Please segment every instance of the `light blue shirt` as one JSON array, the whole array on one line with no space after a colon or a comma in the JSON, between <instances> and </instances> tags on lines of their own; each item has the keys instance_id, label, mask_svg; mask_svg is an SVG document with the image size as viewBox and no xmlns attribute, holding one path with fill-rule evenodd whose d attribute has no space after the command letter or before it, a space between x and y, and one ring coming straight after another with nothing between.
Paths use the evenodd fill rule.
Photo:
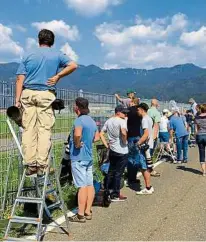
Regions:
<instances>
[{"instance_id":1,"label":"light blue shirt","mask_svg":"<svg viewBox=\"0 0 206 242\"><path fill-rule=\"evenodd\" d=\"M187 132L183 118L179 116L172 116L170 120L169 125L170 129L171 129L175 132L175 136L178 138L188 135L188 132Z\"/></svg>"},{"instance_id":2,"label":"light blue shirt","mask_svg":"<svg viewBox=\"0 0 206 242\"><path fill-rule=\"evenodd\" d=\"M36 52L32 52L25 54L20 64L16 74L19 75L25 75L24 88L34 90L55 90L55 86L48 86L47 83L48 79L54 76L58 73L59 69L65 67L69 62L69 57L59 51L54 50L53 48L45 47L39 47L39 48L34 51Z\"/></svg>"},{"instance_id":3,"label":"light blue shirt","mask_svg":"<svg viewBox=\"0 0 206 242\"><path fill-rule=\"evenodd\" d=\"M90 116L86 115L81 115L75 120L73 129L71 134L70 143L70 157L71 161L87 161L89 162L93 160L92 151L92 146L95 135L95 134L97 131L97 127L95 122ZM77 127L81 127L82 129L82 137L81 142L83 142L83 146L79 149L76 148L74 142L74 129Z\"/></svg>"}]
</instances>

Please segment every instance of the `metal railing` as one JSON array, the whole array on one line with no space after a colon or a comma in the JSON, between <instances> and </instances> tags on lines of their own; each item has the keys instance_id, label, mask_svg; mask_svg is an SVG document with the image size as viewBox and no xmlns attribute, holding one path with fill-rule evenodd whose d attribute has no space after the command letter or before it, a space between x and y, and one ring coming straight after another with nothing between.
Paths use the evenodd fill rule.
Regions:
<instances>
[{"instance_id":1,"label":"metal railing","mask_svg":"<svg viewBox=\"0 0 206 242\"><path fill-rule=\"evenodd\" d=\"M13 105L14 97L14 85L4 82L0 82L0 212L12 205L15 198L20 179L22 172L22 167L16 145L15 144L6 122L6 110L8 107ZM75 98L82 97L89 99L90 113L91 115L99 125L101 127L109 116L110 118L117 104L116 98L112 95L92 93L65 89L57 89L57 97L63 99L66 107L60 114L56 113L56 122L53 131L53 146L55 159L57 164L60 164L62 157L62 152L65 140L66 140L71 129L75 116L73 109ZM161 110L165 108L169 108L169 102L160 102ZM188 106L184 104L178 104L180 108L185 108ZM141 101L150 104L150 100L143 100ZM18 134L18 129L15 125L15 129Z\"/></svg>"}]
</instances>

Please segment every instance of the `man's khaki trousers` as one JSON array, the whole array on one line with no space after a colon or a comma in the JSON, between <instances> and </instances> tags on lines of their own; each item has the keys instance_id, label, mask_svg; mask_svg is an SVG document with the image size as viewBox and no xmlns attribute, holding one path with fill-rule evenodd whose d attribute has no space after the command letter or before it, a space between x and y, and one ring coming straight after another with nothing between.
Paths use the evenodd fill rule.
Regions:
<instances>
[{"instance_id":1,"label":"man's khaki trousers","mask_svg":"<svg viewBox=\"0 0 206 242\"><path fill-rule=\"evenodd\" d=\"M46 167L48 163L48 159L49 153L51 146L51 130L55 122L55 118L54 113L51 106L52 103L55 99L55 94L49 91L38 91L26 89L22 91L21 101L23 112L22 122L24 130L22 136L22 148L24 159L25 164L31 166Z\"/></svg>"}]
</instances>

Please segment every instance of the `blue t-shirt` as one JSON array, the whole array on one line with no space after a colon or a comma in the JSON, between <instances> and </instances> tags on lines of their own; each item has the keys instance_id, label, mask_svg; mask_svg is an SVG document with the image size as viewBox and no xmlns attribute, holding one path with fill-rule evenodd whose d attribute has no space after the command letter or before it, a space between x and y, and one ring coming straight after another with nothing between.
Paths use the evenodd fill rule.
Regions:
<instances>
[{"instance_id":1,"label":"blue t-shirt","mask_svg":"<svg viewBox=\"0 0 206 242\"><path fill-rule=\"evenodd\" d=\"M96 131L97 131L97 127L95 122L90 116L86 115L81 115L75 120L74 125L70 138L70 157L71 161L91 161L93 160L92 153L92 146ZM82 127L82 136L81 141L83 142L83 146L79 149L76 148L74 144L74 128L76 127Z\"/></svg>"},{"instance_id":2,"label":"blue t-shirt","mask_svg":"<svg viewBox=\"0 0 206 242\"><path fill-rule=\"evenodd\" d=\"M51 48L47 47L39 47L33 52L27 53L23 58L20 64L16 74L19 75L25 75L24 88L34 90L54 90L56 86L48 86L47 83L48 79L54 76L58 73L59 69L65 67L69 62L69 57L59 51L57 51Z\"/></svg>"},{"instance_id":3,"label":"blue t-shirt","mask_svg":"<svg viewBox=\"0 0 206 242\"><path fill-rule=\"evenodd\" d=\"M170 129L174 130L175 134L176 137L178 138L188 135L188 132L187 132L183 118L178 116L172 116L169 123Z\"/></svg>"}]
</instances>

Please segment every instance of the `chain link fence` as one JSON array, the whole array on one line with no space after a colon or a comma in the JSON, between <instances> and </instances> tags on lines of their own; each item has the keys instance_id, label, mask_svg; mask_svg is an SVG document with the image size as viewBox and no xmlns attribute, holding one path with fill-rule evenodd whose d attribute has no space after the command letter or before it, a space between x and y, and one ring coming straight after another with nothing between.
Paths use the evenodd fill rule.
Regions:
<instances>
[{"instance_id":1,"label":"chain link fence","mask_svg":"<svg viewBox=\"0 0 206 242\"><path fill-rule=\"evenodd\" d=\"M21 158L18 151L6 122L6 110L8 107L13 105L14 97L14 85L3 82L0 82L0 211L3 212L4 210L12 205L15 198L22 173L22 169ZM57 89L57 98L63 99L65 103L65 109L61 111L61 113L56 112L56 122L53 131L52 140L53 138L53 151L56 163L59 165L61 161L64 148L64 144L71 130L73 122L76 116L73 111L74 102L77 97L83 97L88 99L90 104L90 115L94 118L100 129L106 120L111 117L117 104L116 98L112 95L83 92L82 90L76 91L65 89ZM169 102L160 102L160 111L165 108L169 109ZM177 104L181 109L188 108L188 106L184 104ZM140 100L150 105L151 100ZM13 125L17 134L19 133L17 126Z\"/></svg>"}]
</instances>

